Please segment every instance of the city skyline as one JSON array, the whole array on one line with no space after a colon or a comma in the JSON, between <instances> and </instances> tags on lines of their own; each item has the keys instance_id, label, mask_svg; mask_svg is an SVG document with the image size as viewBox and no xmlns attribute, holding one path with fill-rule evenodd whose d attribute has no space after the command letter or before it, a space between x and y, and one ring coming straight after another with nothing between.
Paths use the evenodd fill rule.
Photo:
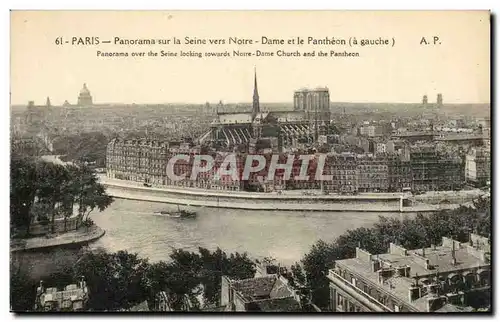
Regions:
<instances>
[{"instance_id":1,"label":"city skyline","mask_svg":"<svg viewBox=\"0 0 500 322\"><path fill-rule=\"evenodd\" d=\"M94 101L93 105L98 106L115 105L126 105L133 104L142 105L183 104L202 105L207 103L212 104L217 104L221 102L225 105L243 104L248 105L252 105L252 99L247 98L240 101L226 101L222 96L219 100L211 101L160 101L156 102L152 101L145 102L137 101L132 102L120 101ZM53 96L48 95L37 100L31 99L25 102L11 102L11 106L24 106L33 101L35 106L42 106L46 105L46 100L50 98L51 106L63 106L66 101L68 102L70 106L78 106L78 98L79 90L70 99L56 100L57 102L62 101L54 104ZM394 101L390 102L364 101L336 101L331 99L329 103L366 104L422 104L422 98L424 95L429 97L428 104L430 105L437 104L437 96L442 93L437 91L434 99L426 94L416 97L416 100L412 102L400 102ZM301 87L291 91L291 99L280 101L271 101L261 100L261 103L266 104L288 104L293 105L293 94L297 91L305 89L313 89L318 88L321 86ZM491 104L488 102L457 102L452 104L475 104L482 105ZM90 89L90 94L94 97L94 91ZM329 86L322 86L321 87L329 89ZM444 99L444 104L447 104L445 96ZM83 83L86 87L89 83Z\"/></svg>"},{"instance_id":2,"label":"city skyline","mask_svg":"<svg viewBox=\"0 0 500 322\"><path fill-rule=\"evenodd\" d=\"M332 102L389 103L418 103L425 94L432 103L438 93L443 93L444 103L490 103L489 12L381 12L375 16L367 12L323 12L312 15L302 12L180 12L149 12L147 17L136 12L11 12L11 33L17 37L11 37L11 95L13 105L24 105L29 101L44 102L48 95L53 105L61 105L66 100L73 104L83 83L87 83L97 104L115 102L151 104L166 102L177 102L202 104L206 102L251 102L253 69L256 65L259 75L259 92L262 102L292 102L293 91L305 87L328 86ZM396 47L359 48L360 58L332 58L320 59L265 57L218 59L182 58L168 58L96 57L96 49L117 52L125 51L174 50L168 46L144 46L72 47L56 46L53 40L60 36L69 37L73 35L109 37L120 36L129 38L204 37L224 38L237 37L259 39L263 36L278 38L317 36L333 36L347 38L352 35L362 38L396 38ZM248 47L212 46L199 47L186 45L176 48L185 51L279 50L279 46L252 46ZM418 43L423 36L430 37L437 34L444 40L439 49L422 46ZM307 46L303 51L326 48ZM355 22L361 20L367 23L361 26ZM201 22L196 25L190 23L193 19ZM355 50L340 47L335 50ZM371 30L365 26L378 26Z\"/></svg>"}]
</instances>

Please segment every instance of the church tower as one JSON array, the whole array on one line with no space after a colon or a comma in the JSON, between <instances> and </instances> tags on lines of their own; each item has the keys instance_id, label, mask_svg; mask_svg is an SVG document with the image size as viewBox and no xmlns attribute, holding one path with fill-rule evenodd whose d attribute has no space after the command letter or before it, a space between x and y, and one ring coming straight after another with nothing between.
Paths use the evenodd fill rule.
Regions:
<instances>
[{"instance_id":1,"label":"church tower","mask_svg":"<svg viewBox=\"0 0 500 322\"><path fill-rule=\"evenodd\" d=\"M257 80L256 71L254 68L254 87L253 98L252 117L252 121L256 117L259 112L260 114L259 94L258 96Z\"/></svg>"},{"instance_id":2,"label":"church tower","mask_svg":"<svg viewBox=\"0 0 500 322\"><path fill-rule=\"evenodd\" d=\"M428 103L428 99L427 95L424 95L422 99L422 107L427 108Z\"/></svg>"},{"instance_id":3,"label":"church tower","mask_svg":"<svg viewBox=\"0 0 500 322\"><path fill-rule=\"evenodd\" d=\"M437 106L438 108L442 108L443 104L443 97L441 93L437 94Z\"/></svg>"}]
</instances>

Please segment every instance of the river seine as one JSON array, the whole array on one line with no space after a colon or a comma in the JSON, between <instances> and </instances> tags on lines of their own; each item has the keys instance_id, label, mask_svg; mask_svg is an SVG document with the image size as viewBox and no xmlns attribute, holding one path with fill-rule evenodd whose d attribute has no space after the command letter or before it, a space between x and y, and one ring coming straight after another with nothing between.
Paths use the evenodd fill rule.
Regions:
<instances>
[{"instance_id":1,"label":"river seine","mask_svg":"<svg viewBox=\"0 0 500 322\"><path fill-rule=\"evenodd\" d=\"M126 250L130 252L137 252L140 256L147 257L152 261L168 260L172 247L195 251L200 247L214 249L218 246L228 252L247 252L251 257L260 256L272 256L284 264L289 265L300 260L303 256L317 240L332 241L347 230L365 226L370 226L377 221L379 216L394 217L404 216L398 213L315 212L299 211L288 212L252 211L210 208L191 208L199 213L196 219L180 219L164 217L154 215L154 211L178 209L173 205L120 199L116 199L114 203L104 211L92 213L91 217L97 225L106 230L104 237L94 243L94 247L103 247L109 251Z\"/></svg>"}]
</instances>

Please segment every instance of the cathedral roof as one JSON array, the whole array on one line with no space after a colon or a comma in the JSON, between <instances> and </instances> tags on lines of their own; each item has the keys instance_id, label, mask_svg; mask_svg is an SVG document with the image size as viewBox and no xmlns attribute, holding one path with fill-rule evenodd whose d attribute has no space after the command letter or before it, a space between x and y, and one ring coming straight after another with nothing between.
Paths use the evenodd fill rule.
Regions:
<instances>
[{"instance_id":1,"label":"cathedral roof","mask_svg":"<svg viewBox=\"0 0 500 322\"><path fill-rule=\"evenodd\" d=\"M219 122L223 124L237 124L252 123L252 114L250 113L235 113L233 114L224 114L219 116Z\"/></svg>"}]
</instances>

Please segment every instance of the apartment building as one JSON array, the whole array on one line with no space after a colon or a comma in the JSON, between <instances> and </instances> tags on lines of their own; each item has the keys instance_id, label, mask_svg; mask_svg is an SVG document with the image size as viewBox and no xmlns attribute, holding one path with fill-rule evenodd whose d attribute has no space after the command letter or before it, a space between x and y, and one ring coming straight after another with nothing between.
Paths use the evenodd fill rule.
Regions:
<instances>
[{"instance_id":1,"label":"apartment building","mask_svg":"<svg viewBox=\"0 0 500 322\"><path fill-rule=\"evenodd\" d=\"M481 186L486 184L490 180L491 170L491 153L489 149L485 148L472 148L467 154L465 160L465 177L466 181L475 185Z\"/></svg>"},{"instance_id":2,"label":"apartment building","mask_svg":"<svg viewBox=\"0 0 500 322\"><path fill-rule=\"evenodd\" d=\"M485 306L489 304L491 288L490 243L488 239L471 233L469 242L463 243L444 237L440 246L433 245L420 249L409 250L392 243L387 253L374 255L360 248L356 248L356 257L342 260L337 260L327 276L330 281L330 310L337 312L423 312L446 311L470 311L472 306Z\"/></svg>"},{"instance_id":3,"label":"apartment building","mask_svg":"<svg viewBox=\"0 0 500 322\"><path fill-rule=\"evenodd\" d=\"M57 312L65 312L84 311L88 302L89 296L88 288L85 281L83 279L76 284L67 285L63 290L59 290L56 288L45 288L42 281L37 289L34 311Z\"/></svg>"}]
</instances>

